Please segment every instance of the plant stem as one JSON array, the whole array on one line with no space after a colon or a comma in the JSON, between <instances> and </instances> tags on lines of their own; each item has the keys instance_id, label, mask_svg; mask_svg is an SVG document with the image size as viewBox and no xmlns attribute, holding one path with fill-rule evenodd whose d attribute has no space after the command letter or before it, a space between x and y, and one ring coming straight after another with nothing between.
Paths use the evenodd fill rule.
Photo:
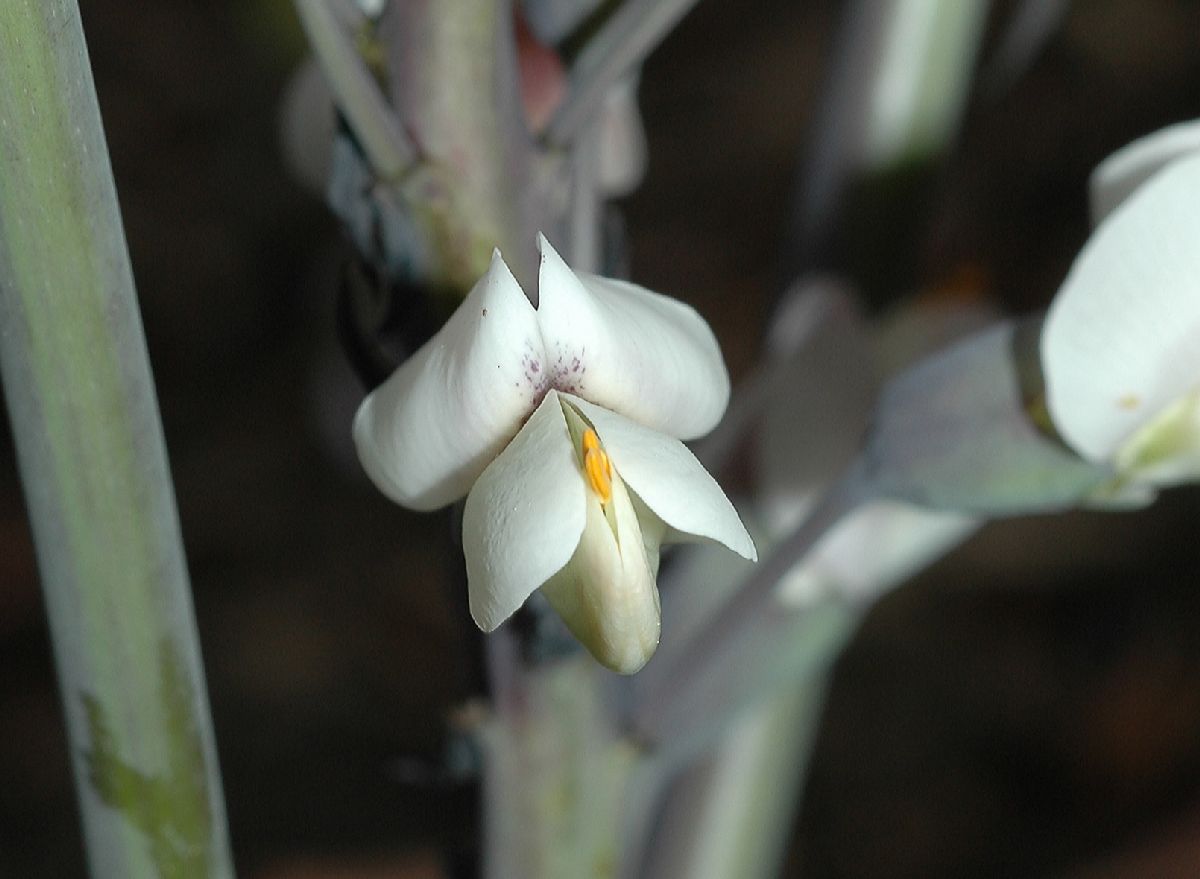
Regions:
<instances>
[{"instance_id":1,"label":"plant stem","mask_svg":"<svg viewBox=\"0 0 1200 879\"><path fill-rule=\"evenodd\" d=\"M815 139L800 173L800 193L793 206L785 264L786 281L813 268L831 246L830 233L842 226L852 183L902 167L924 167L948 146L958 132L990 4L989 0L855 0L847 6L829 83L822 98ZM887 201L889 192L875 193L872 202ZM911 224L911 205L901 215ZM868 230L884 226L877 220Z\"/></svg>"},{"instance_id":2,"label":"plant stem","mask_svg":"<svg viewBox=\"0 0 1200 879\"><path fill-rule=\"evenodd\" d=\"M580 135L599 109L609 89L642 62L698 0L626 0L612 17L586 45L570 71L567 97L546 128L545 140L552 145L570 144Z\"/></svg>"},{"instance_id":3,"label":"plant stem","mask_svg":"<svg viewBox=\"0 0 1200 879\"><path fill-rule=\"evenodd\" d=\"M396 179L412 164L414 152L394 113L328 0L295 0L296 9L314 52L336 98L337 105L345 115L376 173L383 179Z\"/></svg>"},{"instance_id":4,"label":"plant stem","mask_svg":"<svg viewBox=\"0 0 1200 879\"><path fill-rule=\"evenodd\" d=\"M10 0L0 5L0 366L42 576L92 877L215 877L232 875L215 747L170 476L119 211L79 15L75 0Z\"/></svg>"},{"instance_id":5,"label":"plant stem","mask_svg":"<svg viewBox=\"0 0 1200 879\"><path fill-rule=\"evenodd\" d=\"M700 695L710 681L725 678L736 665L737 648L748 638L766 638L768 629L782 623L789 614L775 605L774 590L782 578L791 571L844 516L870 497L871 488L862 479L862 468L854 464L791 535L780 541L771 552L709 618L707 623L681 643L661 645L659 656L643 671L644 689L635 706L633 725L638 738L652 744L691 733L687 712L704 703Z\"/></svg>"},{"instance_id":6,"label":"plant stem","mask_svg":"<svg viewBox=\"0 0 1200 879\"><path fill-rule=\"evenodd\" d=\"M495 701L495 715L480 734L484 750L484 875L489 879L615 879L622 860L624 841L622 819L628 807L628 789L638 765L638 750L615 735L612 714L605 700L604 672L589 656L579 656L520 669L520 690L509 689Z\"/></svg>"},{"instance_id":7,"label":"plant stem","mask_svg":"<svg viewBox=\"0 0 1200 879\"><path fill-rule=\"evenodd\" d=\"M409 0L392 4L380 18L378 35L384 50L388 95L400 123L420 149L420 162L403 180L384 188L401 208L387 219L392 225L383 235L407 241L417 270L412 276L429 289L448 291L461 298L486 270L496 247L525 290L535 291L540 261L535 234L541 229L565 252L561 160L543 155L529 134L523 113L512 0Z\"/></svg>"},{"instance_id":8,"label":"plant stem","mask_svg":"<svg viewBox=\"0 0 1200 879\"><path fill-rule=\"evenodd\" d=\"M672 791L659 822L658 839L648 871L649 879L672 879L685 876L691 879L768 879L778 876L790 833L796 801L822 714L827 678L822 667L811 676L795 679L787 691L775 694L740 719L714 752L689 769Z\"/></svg>"}]
</instances>

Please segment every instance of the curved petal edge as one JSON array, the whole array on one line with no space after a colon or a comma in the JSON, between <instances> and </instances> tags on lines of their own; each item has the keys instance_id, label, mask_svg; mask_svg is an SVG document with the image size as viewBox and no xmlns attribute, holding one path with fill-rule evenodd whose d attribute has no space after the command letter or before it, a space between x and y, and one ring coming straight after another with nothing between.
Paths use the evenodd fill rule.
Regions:
<instances>
[{"instance_id":1,"label":"curved petal edge","mask_svg":"<svg viewBox=\"0 0 1200 879\"><path fill-rule=\"evenodd\" d=\"M629 487L653 513L675 531L691 537L711 540L722 544L745 558L757 561L757 551L751 538L732 504L714 479L679 440L648 428L594 404L570 395L564 396L589 420L606 448L616 469Z\"/></svg>"},{"instance_id":2,"label":"curved petal edge","mask_svg":"<svg viewBox=\"0 0 1200 879\"><path fill-rule=\"evenodd\" d=\"M541 260L537 317L556 388L579 395L654 429L682 439L693 439L710 431L722 417L730 396L730 381L716 338L709 326L691 306L630 283L572 272L546 239L540 235Z\"/></svg>"},{"instance_id":3,"label":"curved petal edge","mask_svg":"<svg viewBox=\"0 0 1200 879\"><path fill-rule=\"evenodd\" d=\"M1107 462L1130 436L1200 384L1200 186L1199 154L1171 163L1142 186L1103 222L1082 250L1049 309L1040 342L1050 416L1065 440L1087 459Z\"/></svg>"},{"instance_id":4,"label":"curved petal edge","mask_svg":"<svg viewBox=\"0 0 1200 879\"><path fill-rule=\"evenodd\" d=\"M586 522L585 488L557 394L551 391L511 443L485 470L469 493L463 513L463 545L467 569L470 611L479 628L489 633L507 619L537 589L565 566L577 548Z\"/></svg>"},{"instance_id":5,"label":"curved petal edge","mask_svg":"<svg viewBox=\"0 0 1200 879\"><path fill-rule=\"evenodd\" d=\"M363 401L354 419L353 434L360 459L369 477L385 494L401 505L418 510L434 510L464 496L476 479L514 435L545 392L542 377L530 366L543 361L541 338L534 309L497 252L488 271L438 333Z\"/></svg>"}]
</instances>

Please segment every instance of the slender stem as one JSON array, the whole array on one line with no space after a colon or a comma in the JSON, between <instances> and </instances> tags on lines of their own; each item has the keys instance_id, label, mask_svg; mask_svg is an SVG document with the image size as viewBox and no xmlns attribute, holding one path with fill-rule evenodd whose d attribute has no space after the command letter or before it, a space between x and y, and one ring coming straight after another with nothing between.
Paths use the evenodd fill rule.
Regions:
<instances>
[{"instance_id":1,"label":"slender stem","mask_svg":"<svg viewBox=\"0 0 1200 879\"><path fill-rule=\"evenodd\" d=\"M990 4L989 0L857 0L847 5L828 87L822 99L815 137L801 172L799 196L794 204L785 267L790 276L810 269L828 245L850 182L858 176L928 160L944 149L957 132Z\"/></svg>"},{"instance_id":2,"label":"slender stem","mask_svg":"<svg viewBox=\"0 0 1200 879\"><path fill-rule=\"evenodd\" d=\"M506 629L500 629L485 640L485 651L488 682L495 711L499 717L519 710L523 701L522 688L523 680L521 660L516 636Z\"/></svg>"},{"instance_id":3,"label":"slender stem","mask_svg":"<svg viewBox=\"0 0 1200 879\"><path fill-rule=\"evenodd\" d=\"M732 660L731 654L735 646L754 636L754 628L767 620L776 620L785 614L775 609L775 587L846 514L868 499L871 491L862 474L862 467L853 465L793 533L778 543L772 554L759 564L736 591L709 617L709 621L683 643L661 645L660 654L643 673L647 681L634 709L632 724L638 739L653 744L669 738L678 721L697 700L696 694L712 680L721 678Z\"/></svg>"},{"instance_id":4,"label":"slender stem","mask_svg":"<svg viewBox=\"0 0 1200 879\"><path fill-rule=\"evenodd\" d=\"M685 876L691 879L770 879L779 875L801 786L823 710L827 676L819 672L768 699L742 718L713 752L693 766L676 782L658 823L658 838L647 873L648 879L670 879Z\"/></svg>"},{"instance_id":5,"label":"slender stem","mask_svg":"<svg viewBox=\"0 0 1200 879\"><path fill-rule=\"evenodd\" d=\"M570 226L571 265L578 271L602 273L602 227L601 219L603 211L598 185L600 143L595 123L587 127L593 134L580 139L572 151L573 172L569 222Z\"/></svg>"},{"instance_id":6,"label":"slender stem","mask_svg":"<svg viewBox=\"0 0 1200 879\"><path fill-rule=\"evenodd\" d=\"M161 428L117 201L79 15L75 0L10 0L0 5L0 368L38 555L92 877L232 877L219 774L185 563Z\"/></svg>"},{"instance_id":7,"label":"slender stem","mask_svg":"<svg viewBox=\"0 0 1200 879\"><path fill-rule=\"evenodd\" d=\"M349 123L377 174L384 179L396 179L412 164L415 153L396 116L371 73L355 48L336 10L325 0L295 0L295 6L305 32L334 93L337 104Z\"/></svg>"},{"instance_id":8,"label":"slender stem","mask_svg":"<svg viewBox=\"0 0 1200 879\"><path fill-rule=\"evenodd\" d=\"M382 189L394 199L394 207L376 203L383 217L382 238L403 245L406 271L429 288L463 296L486 270L496 247L525 290L535 290L538 273L537 230L545 231L559 245L564 208L562 181L538 164L548 159L529 136L522 107L512 0L406 0L392 3L380 19L378 36L385 52L388 94L405 129L420 147L420 163L402 182Z\"/></svg>"},{"instance_id":9,"label":"slender stem","mask_svg":"<svg viewBox=\"0 0 1200 879\"><path fill-rule=\"evenodd\" d=\"M981 88L989 97L997 97L1010 87L1029 67L1049 41L1061 28L1070 7L1069 0L1022 0L1012 14L1005 30L998 40L995 48L980 72Z\"/></svg>"},{"instance_id":10,"label":"slender stem","mask_svg":"<svg viewBox=\"0 0 1200 879\"><path fill-rule=\"evenodd\" d=\"M698 0L627 0L585 47L570 71L567 97L547 126L545 138L548 143L561 146L573 142L598 111L610 87L627 75L649 55Z\"/></svg>"}]
</instances>

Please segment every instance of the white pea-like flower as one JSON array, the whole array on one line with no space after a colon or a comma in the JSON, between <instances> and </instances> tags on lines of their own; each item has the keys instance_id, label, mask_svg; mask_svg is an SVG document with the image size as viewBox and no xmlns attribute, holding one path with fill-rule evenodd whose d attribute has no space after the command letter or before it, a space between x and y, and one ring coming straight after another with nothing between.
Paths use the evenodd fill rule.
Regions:
<instances>
[{"instance_id":1,"label":"white pea-like flower","mask_svg":"<svg viewBox=\"0 0 1200 879\"><path fill-rule=\"evenodd\" d=\"M1138 502L1152 498L1157 487L1200 479L1200 151L1200 134L1193 125L1173 127L1129 146L1102 164L1092 178L1093 210L1099 223L1050 306L1040 344L1049 415L1063 438L1083 459L1112 466L1117 478L1103 490L1099 501Z\"/></svg>"},{"instance_id":2,"label":"white pea-like flower","mask_svg":"<svg viewBox=\"0 0 1200 879\"><path fill-rule=\"evenodd\" d=\"M707 433L722 416L730 394L729 378L712 330L690 306L629 283L572 272L542 236L537 307L525 295L499 254L444 327L363 402L354 420L354 436L363 467L380 490L401 505L418 510L435 510L465 496L463 535L471 613L480 629L492 632L539 588L576 636L602 664L625 674L638 670L653 654L659 638L659 605L656 578L661 542L716 541L753 560L755 547L726 495L681 441Z\"/></svg>"}]
</instances>

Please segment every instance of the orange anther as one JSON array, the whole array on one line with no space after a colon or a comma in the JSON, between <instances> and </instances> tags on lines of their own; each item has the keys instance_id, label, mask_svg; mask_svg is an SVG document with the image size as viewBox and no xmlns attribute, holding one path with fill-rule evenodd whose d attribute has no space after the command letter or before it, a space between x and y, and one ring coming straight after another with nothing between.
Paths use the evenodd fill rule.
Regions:
<instances>
[{"instance_id":1,"label":"orange anther","mask_svg":"<svg viewBox=\"0 0 1200 879\"><path fill-rule=\"evenodd\" d=\"M611 463L608 456L602 447L596 432L589 427L585 432L582 439L584 468L589 482L592 488L600 498L602 504L611 501L612 491L612 472Z\"/></svg>"}]
</instances>

